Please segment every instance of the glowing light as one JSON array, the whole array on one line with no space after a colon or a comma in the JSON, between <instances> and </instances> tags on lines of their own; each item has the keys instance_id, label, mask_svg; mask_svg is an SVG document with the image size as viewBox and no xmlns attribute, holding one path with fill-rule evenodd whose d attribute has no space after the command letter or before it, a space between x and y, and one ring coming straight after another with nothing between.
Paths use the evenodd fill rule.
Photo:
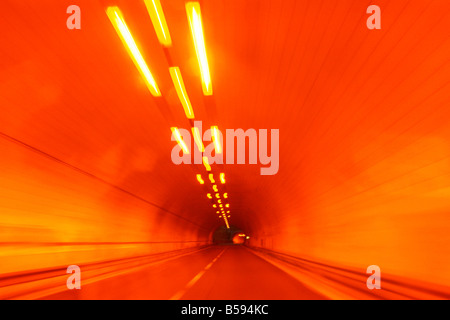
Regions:
<instances>
[{"instance_id":1,"label":"glowing light","mask_svg":"<svg viewBox=\"0 0 450 320\"><path fill-rule=\"evenodd\" d=\"M211 168L209 164L208 157L202 157L203 163L207 171L211 171Z\"/></svg>"},{"instance_id":2,"label":"glowing light","mask_svg":"<svg viewBox=\"0 0 450 320\"><path fill-rule=\"evenodd\" d=\"M204 95L212 95L212 88L210 75L208 61L207 59L203 31L201 15L200 6L198 2L187 2L186 5L186 10L188 18L193 39L202 79L202 87Z\"/></svg>"},{"instance_id":3,"label":"glowing light","mask_svg":"<svg viewBox=\"0 0 450 320\"><path fill-rule=\"evenodd\" d=\"M188 119L192 119L194 118L194 114L191 103L188 97L183 80L181 74L179 67L170 67L169 70L171 77L179 99L183 107L185 114Z\"/></svg>"},{"instance_id":4,"label":"glowing light","mask_svg":"<svg viewBox=\"0 0 450 320\"><path fill-rule=\"evenodd\" d=\"M171 39L167 25L162 9L161 5L159 0L145 0L145 4L147 8L149 14L154 28L158 38L159 42L163 45L167 47L172 45Z\"/></svg>"},{"instance_id":5,"label":"glowing light","mask_svg":"<svg viewBox=\"0 0 450 320\"><path fill-rule=\"evenodd\" d=\"M211 172L209 175L209 178L212 184L213 183L214 185L215 181L213 177L213 175Z\"/></svg>"},{"instance_id":6,"label":"glowing light","mask_svg":"<svg viewBox=\"0 0 450 320\"><path fill-rule=\"evenodd\" d=\"M225 184L226 180L225 179L225 174L224 173L220 173L220 179L222 184Z\"/></svg>"},{"instance_id":7,"label":"glowing light","mask_svg":"<svg viewBox=\"0 0 450 320\"><path fill-rule=\"evenodd\" d=\"M212 199L212 197L210 193L207 193L207 197L210 199Z\"/></svg>"},{"instance_id":8,"label":"glowing light","mask_svg":"<svg viewBox=\"0 0 450 320\"><path fill-rule=\"evenodd\" d=\"M230 205L228 204L226 204L225 207L229 208Z\"/></svg>"},{"instance_id":9,"label":"glowing light","mask_svg":"<svg viewBox=\"0 0 450 320\"><path fill-rule=\"evenodd\" d=\"M218 191L217 185L213 185L213 189L215 192L219 192Z\"/></svg>"},{"instance_id":10,"label":"glowing light","mask_svg":"<svg viewBox=\"0 0 450 320\"><path fill-rule=\"evenodd\" d=\"M222 208L224 206L222 204L218 204L220 205L218 206Z\"/></svg>"},{"instance_id":11,"label":"glowing light","mask_svg":"<svg viewBox=\"0 0 450 320\"><path fill-rule=\"evenodd\" d=\"M219 212L221 211L216 211L217 214L221 213Z\"/></svg>"},{"instance_id":12,"label":"glowing light","mask_svg":"<svg viewBox=\"0 0 450 320\"><path fill-rule=\"evenodd\" d=\"M227 227L228 230L230 227L227 219L225 215L224 217L223 217Z\"/></svg>"},{"instance_id":13,"label":"glowing light","mask_svg":"<svg viewBox=\"0 0 450 320\"><path fill-rule=\"evenodd\" d=\"M150 91L152 95L156 97L161 96L161 93L150 71L131 34L128 28L121 12L118 7L108 7L106 12L109 18L115 29L122 41L127 50L135 65L138 69L145 81L147 86Z\"/></svg>"},{"instance_id":14,"label":"glowing light","mask_svg":"<svg viewBox=\"0 0 450 320\"><path fill-rule=\"evenodd\" d=\"M216 198L220 198L220 194L218 193L215 194Z\"/></svg>"},{"instance_id":15,"label":"glowing light","mask_svg":"<svg viewBox=\"0 0 450 320\"><path fill-rule=\"evenodd\" d=\"M211 205L214 207L212 208L217 208L217 205L215 204Z\"/></svg>"},{"instance_id":16,"label":"glowing light","mask_svg":"<svg viewBox=\"0 0 450 320\"><path fill-rule=\"evenodd\" d=\"M229 209L227 212L228 213L230 213Z\"/></svg>"},{"instance_id":17,"label":"glowing light","mask_svg":"<svg viewBox=\"0 0 450 320\"><path fill-rule=\"evenodd\" d=\"M204 180L202 179L201 174L197 174L196 176L198 181L199 181L200 184L204 184Z\"/></svg>"},{"instance_id":18,"label":"glowing light","mask_svg":"<svg viewBox=\"0 0 450 320\"><path fill-rule=\"evenodd\" d=\"M185 154L189 154L189 150L185 143L184 142L178 129L179 128L173 127L171 127L172 132L176 140L180 147L183 151Z\"/></svg>"},{"instance_id":19,"label":"glowing light","mask_svg":"<svg viewBox=\"0 0 450 320\"><path fill-rule=\"evenodd\" d=\"M215 152L219 154L223 153L222 152L222 149L219 130L217 126L212 126L211 129L211 133L215 148ZM224 183L226 182L221 182Z\"/></svg>"},{"instance_id":20,"label":"glowing light","mask_svg":"<svg viewBox=\"0 0 450 320\"><path fill-rule=\"evenodd\" d=\"M224 198L228 198L228 194L226 193L223 194Z\"/></svg>"},{"instance_id":21,"label":"glowing light","mask_svg":"<svg viewBox=\"0 0 450 320\"><path fill-rule=\"evenodd\" d=\"M201 139L200 135L199 130L197 127L193 127L192 130L194 136L194 140L200 152L204 152L204 146Z\"/></svg>"},{"instance_id":22,"label":"glowing light","mask_svg":"<svg viewBox=\"0 0 450 320\"><path fill-rule=\"evenodd\" d=\"M218 203L221 204L222 203L221 199L218 199Z\"/></svg>"},{"instance_id":23,"label":"glowing light","mask_svg":"<svg viewBox=\"0 0 450 320\"><path fill-rule=\"evenodd\" d=\"M248 236L246 236L247 241L249 239L251 238Z\"/></svg>"}]
</instances>

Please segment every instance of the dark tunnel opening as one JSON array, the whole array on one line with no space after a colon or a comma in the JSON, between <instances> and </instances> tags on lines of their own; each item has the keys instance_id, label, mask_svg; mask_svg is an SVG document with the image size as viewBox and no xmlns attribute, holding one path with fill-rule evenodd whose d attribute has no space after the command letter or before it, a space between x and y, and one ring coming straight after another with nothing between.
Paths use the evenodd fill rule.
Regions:
<instances>
[{"instance_id":1,"label":"dark tunnel opening","mask_svg":"<svg viewBox=\"0 0 450 320\"><path fill-rule=\"evenodd\" d=\"M230 224L230 229L225 226L220 226L216 228L212 235L212 243L215 245L229 245L238 244L237 242L233 240L235 236L236 235L245 233L241 230L241 229L235 226L231 225ZM238 243L241 244L245 242L243 242Z\"/></svg>"}]
</instances>

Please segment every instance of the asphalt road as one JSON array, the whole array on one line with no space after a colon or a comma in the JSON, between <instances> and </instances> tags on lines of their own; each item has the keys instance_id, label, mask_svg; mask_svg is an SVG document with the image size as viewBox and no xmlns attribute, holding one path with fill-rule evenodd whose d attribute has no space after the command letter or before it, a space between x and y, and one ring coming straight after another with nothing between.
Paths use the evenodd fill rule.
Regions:
<instances>
[{"instance_id":1,"label":"asphalt road","mask_svg":"<svg viewBox=\"0 0 450 320\"><path fill-rule=\"evenodd\" d=\"M46 299L183 299L189 300L220 299L276 299L325 299L325 297L308 288L288 274L252 253L249 249L241 246L213 246L196 252L164 261L156 262L135 270L124 270L121 274L85 284L81 278L82 290L68 290L45 297Z\"/></svg>"}]
</instances>

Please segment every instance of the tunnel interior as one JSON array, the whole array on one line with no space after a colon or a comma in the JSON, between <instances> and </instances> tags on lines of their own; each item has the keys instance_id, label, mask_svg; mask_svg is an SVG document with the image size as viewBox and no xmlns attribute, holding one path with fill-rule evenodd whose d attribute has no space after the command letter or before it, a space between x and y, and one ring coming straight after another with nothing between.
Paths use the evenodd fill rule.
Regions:
<instances>
[{"instance_id":1,"label":"tunnel interior","mask_svg":"<svg viewBox=\"0 0 450 320\"><path fill-rule=\"evenodd\" d=\"M226 1L198 1L211 81L206 86L189 19L190 4L181 0L159 1L171 39L170 47L161 43L145 1L79 0L81 28L68 28L72 12L67 1L6 1L0 3L1 46L0 51L0 299L85 298L217 299L226 298L431 298L450 296L450 108L450 5L448 1L375 1L382 9L382 30L367 29L367 2L346 0ZM284 286L285 290L251 289L249 285L220 292L209 287L223 280L215 272L237 278L245 269L256 279L254 285ZM125 21L159 91L145 78L120 35L120 21ZM147 280L162 290L152 294L137 285L126 291L121 284L132 283L143 266L152 267L160 258L174 274L158 269L144 272ZM79 291L66 289L67 267L72 265L79 265L89 283ZM387 291L366 289L368 266L379 265ZM195 290L181 290L205 265L210 266ZM181 77L195 117L190 118L178 87ZM193 128L197 128L205 151L200 148ZM248 267L234 269L236 260ZM310 289L293 285L298 280Z\"/></svg>"}]
</instances>

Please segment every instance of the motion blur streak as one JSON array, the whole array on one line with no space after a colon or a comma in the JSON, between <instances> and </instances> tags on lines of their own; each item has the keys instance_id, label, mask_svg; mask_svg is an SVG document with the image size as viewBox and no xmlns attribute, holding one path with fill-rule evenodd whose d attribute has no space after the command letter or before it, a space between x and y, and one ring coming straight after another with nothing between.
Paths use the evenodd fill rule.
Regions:
<instances>
[{"instance_id":1,"label":"motion blur streak","mask_svg":"<svg viewBox=\"0 0 450 320\"><path fill-rule=\"evenodd\" d=\"M148 67L133 38L119 8L117 7L110 7L107 9L107 13L113 25L134 62L136 66L146 81L148 87L151 92L154 96L160 96L161 94L155 81Z\"/></svg>"},{"instance_id":2,"label":"motion blur streak","mask_svg":"<svg viewBox=\"0 0 450 320\"><path fill-rule=\"evenodd\" d=\"M215 95L204 97L184 1L162 2L173 46L162 47L152 26L144 1L77 0L81 13L81 30L68 30L65 24L67 1L6 1L0 1L0 153L0 299L171 299L377 299L407 299L450 298L450 1L376 0L382 11L382 30L369 30L366 26L368 1L296 0L270 1L233 0L200 2L202 24ZM211 160L211 173L201 162L176 165L171 161L171 151L178 143L171 140L169 127L190 128L194 125L185 116L168 70L173 65L179 66L196 118L204 120L203 129L217 124L224 133L228 129L280 129L280 169L276 175L260 176L260 164L220 164ZM161 90L159 99L150 95L104 11L111 5L118 5ZM381 289L368 290L366 269L373 264L381 268ZM81 290L67 290L68 265L81 267ZM229 197L218 205L213 191ZM185 138L194 158L199 150ZM221 173L226 172L226 184L219 183ZM214 150L210 139L204 154ZM217 185L210 184L209 173L213 174ZM229 202L232 213L224 215Z\"/></svg>"}]
</instances>

